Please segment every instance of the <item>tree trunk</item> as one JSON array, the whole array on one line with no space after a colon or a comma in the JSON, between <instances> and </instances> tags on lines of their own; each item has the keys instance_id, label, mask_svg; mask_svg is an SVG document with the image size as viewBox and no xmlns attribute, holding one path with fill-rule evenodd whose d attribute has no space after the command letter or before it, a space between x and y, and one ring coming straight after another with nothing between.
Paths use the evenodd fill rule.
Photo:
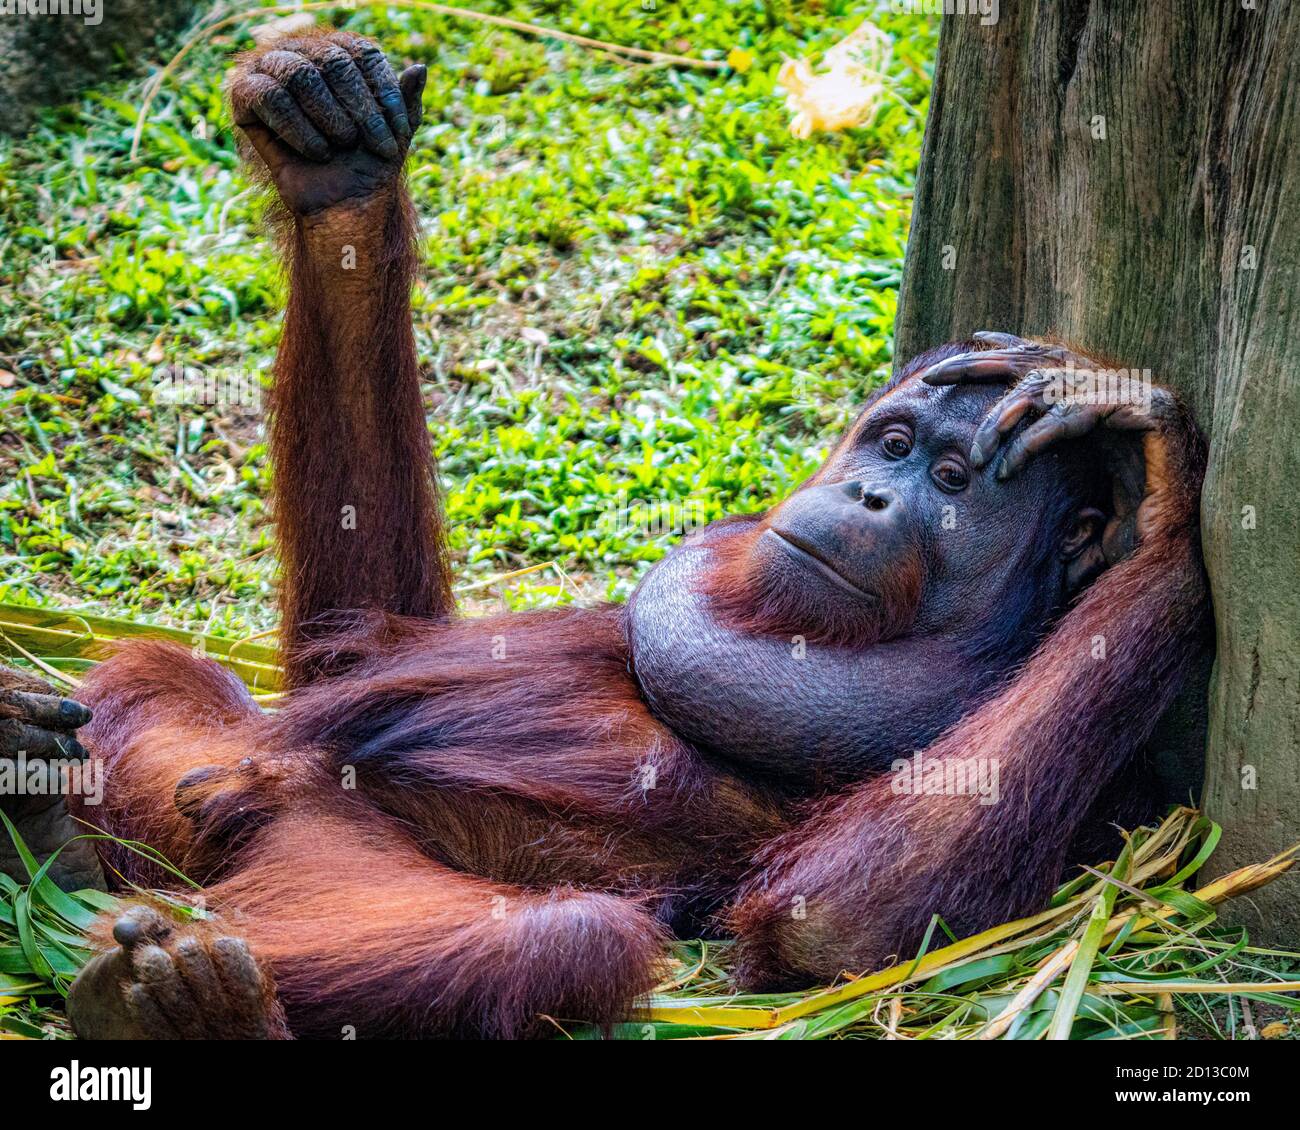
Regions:
<instances>
[{"instance_id":1,"label":"tree trunk","mask_svg":"<svg viewBox=\"0 0 1300 1130\"><path fill-rule=\"evenodd\" d=\"M94 0L51 0L39 6L25 5L23 10L0 15L0 104L6 108L0 118L0 132L19 136L33 124L39 107L68 101L80 90L106 76L116 64L152 61L151 47L159 33L175 31L187 23L197 6L196 0Z\"/></svg>"},{"instance_id":2,"label":"tree trunk","mask_svg":"<svg viewBox=\"0 0 1300 1130\"><path fill-rule=\"evenodd\" d=\"M1003 0L998 24L984 27L975 15L944 18L896 328L898 358L982 328L1060 337L1177 388L1193 407L1212 445L1202 504L1203 541L1215 604L1217 657L1210 677L1203 806L1225 831L1212 865L1218 872L1262 859L1300 839L1300 321L1300 86L1288 80L1300 55L1300 23L1286 5L1262 0L1188 0L1178 3ZM1286 876L1234 911L1257 938L1300 943L1300 877ZM1203 756L1194 728L1165 738L1165 754Z\"/></svg>"}]
</instances>

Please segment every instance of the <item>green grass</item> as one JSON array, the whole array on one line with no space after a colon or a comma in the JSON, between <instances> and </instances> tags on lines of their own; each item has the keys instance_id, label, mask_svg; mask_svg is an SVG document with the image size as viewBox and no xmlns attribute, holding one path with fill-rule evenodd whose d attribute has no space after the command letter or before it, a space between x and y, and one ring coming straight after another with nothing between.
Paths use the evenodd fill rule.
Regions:
<instances>
[{"instance_id":1,"label":"green grass","mask_svg":"<svg viewBox=\"0 0 1300 1130\"><path fill-rule=\"evenodd\" d=\"M117 897L97 890L64 892L46 875L59 852L43 860L34 857L8 816L0 811L0 835L14 845L27 870L26 883L0 873L0 1038L69 1038L73 1035L62 1004L76 974L94 953L85 936L101 913L116 911L123 905ZM180 919L204 917L204 910L171 895L157 893L154 897ZM183 883L189 882L148 846L118 839L117 843L161 864ZM93 840L104 837L88 834Z\"/></svg>"},{"instance_id":2,"label":"green grass","mask_svg":"<svg viewBox=\"0 0 1300 1130\"><path fill-rule=\"evenodd\" d=\"M379 38L395 57L429 63L430 81L409 177L424 228L425 275L413 302L434 438L448 489L453 554L462 586L535 563L556 563L498 592L479 584L469 603L500 599L512 606L623 596L673 539L608 518L617 507L641 502L701 520L766 506L805 476L891 363L891 329L938 22L844 3L708 2L686 5L586 1L575 4L481 4L486 9L605 39L720 59L738 45L756 58L746 74L624 65L603 54L408 10L338 12L337 22ZM269 476L260 413L161 405L151 397L160 364L267 372L278 337L283 283L221 115L219 85L242 29L190 55L154 104L136 163L128 155L142 83L109 85L54 113L25 139L0 145L0 369L0 496L0 601L88 610L237 637L272 628L274 568L265 506ZM889 96L866 127L795 141L774 75L784 56L820 52L870 14L894 40Z\"/></svg>"}]
</instances>

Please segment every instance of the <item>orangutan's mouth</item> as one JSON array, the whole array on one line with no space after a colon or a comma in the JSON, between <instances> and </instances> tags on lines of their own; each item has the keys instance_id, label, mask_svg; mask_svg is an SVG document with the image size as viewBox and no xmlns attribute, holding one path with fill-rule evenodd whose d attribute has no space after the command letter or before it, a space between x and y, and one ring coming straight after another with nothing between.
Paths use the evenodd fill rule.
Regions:
<instances>
[{"instance_id":1,"label":"orangutan's mouth","mask_svg":"<svg viewBox=\"0 0 1300 1130\"><path fill-rule=\"evenodd\" d=\"M873 602L876 598L845 577L833 563L814 547L796 536L769 528L765 533L772 536L780 543L787 554L804 564L811 567L841 588L860 599Z\"/></svg>"}]
</instances>

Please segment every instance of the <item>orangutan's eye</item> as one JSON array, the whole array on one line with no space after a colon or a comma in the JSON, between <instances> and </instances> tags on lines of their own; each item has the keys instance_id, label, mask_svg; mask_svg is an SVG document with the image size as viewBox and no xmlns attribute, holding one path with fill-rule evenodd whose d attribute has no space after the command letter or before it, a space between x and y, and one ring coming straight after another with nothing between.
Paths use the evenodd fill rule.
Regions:
<instances>
[{"instance_id":1,"label":"orangutan's eye","mask_svg":"<svg viewBox=\"0 0 1300 1130\"><path fill-rule=\"evenodd\" d=\"M935 465L931 473L938 484L946 491L954 493L959 492L967 486L969 481L969 475L965 466L953 459L946 459Z\"/></svg>"},{"instance_id":2,"label":"orangutan's eye","mask_svg":"<svg viewBox=\"0 0 1300 1130\"><path fill-rule=\"evenodd\" d=\"M899 428L895 428L886 433L882 440L882 448L889 457L896 459L903 459L912 451L912 437L909 431Z\"/></svg>"}]
</instances>

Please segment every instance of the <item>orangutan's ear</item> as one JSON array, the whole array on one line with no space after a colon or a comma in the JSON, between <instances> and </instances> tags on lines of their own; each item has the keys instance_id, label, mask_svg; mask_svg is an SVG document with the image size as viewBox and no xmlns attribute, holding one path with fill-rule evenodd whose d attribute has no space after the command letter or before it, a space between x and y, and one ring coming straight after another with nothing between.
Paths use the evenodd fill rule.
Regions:
<instances>
[{"instance_id":1,"label":"orangutan's ear","mask_svg":"<svg viewBox=\"0 0 1300 1130\"><path fill-rule=\"evenodd\" d=\"M1072 525L1061 541L1059 552L1060 559L1066 563L1066 581L1068 590L1073 593L1085 586L1105 568L1106 562L1101 543L1107 516L1096 508L1086 507L1079 510Z\"/></svg>"}]
</instances>

